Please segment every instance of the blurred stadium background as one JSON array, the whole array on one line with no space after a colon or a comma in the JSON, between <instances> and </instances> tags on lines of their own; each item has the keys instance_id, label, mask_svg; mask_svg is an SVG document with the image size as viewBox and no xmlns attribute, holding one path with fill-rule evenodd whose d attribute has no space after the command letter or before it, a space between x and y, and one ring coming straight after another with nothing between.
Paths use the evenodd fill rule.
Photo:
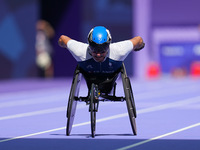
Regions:
<instances>
[{"instance_id":1,"label":"blurred stadium background","mask_svg":"<svg viewBox=\"0 0 200 150\"><path fill-rule=\"evenodd\" d=\"M50 41L53 48L53 53L52 58L54 66L53 78L64 77L71 77L76 66L76 62L69 52L59 47L57 41L61 34L65 34L72 38L80 41L87 42L87 35L90 29L97 25L102 25L108 28L111 32L114 42L131 38L138 35L143 36L146 46L143 51L131 53L125 61L127 71L130 76L141 78L150 77L156 77L166 75L179 76L200 75L200 17L199 0L80 0L62 0L58 1L52 0L0 0L0 80L22 78L38 77L38 70L36 64L36 24L38 20L46 20L51 24L55 32L54 36Z\"/></svg>"}]
</instances>

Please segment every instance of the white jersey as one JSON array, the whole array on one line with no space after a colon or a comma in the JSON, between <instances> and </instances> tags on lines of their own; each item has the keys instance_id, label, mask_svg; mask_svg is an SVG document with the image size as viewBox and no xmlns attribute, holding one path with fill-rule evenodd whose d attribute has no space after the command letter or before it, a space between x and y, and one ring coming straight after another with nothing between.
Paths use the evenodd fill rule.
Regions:
<instances>
[{"instance_id":1,"label":"white jersey","mask_svg":"<svg viewBox=\"0 0 200 150\"><path fill-rule=\"evenodd\" d=\"M119 69L121 65L124 60L133 49L134 48L132 42L129 40L127 40L115 43L111 43L109 49L108 53L104 62L96 62L92 57L89 52L89 45L85 43L79 42L75 40L69 40L67 44L67 48L79 64L81 68L87 72L92 73L112 73Z\"/></svg>"}]
</instances>

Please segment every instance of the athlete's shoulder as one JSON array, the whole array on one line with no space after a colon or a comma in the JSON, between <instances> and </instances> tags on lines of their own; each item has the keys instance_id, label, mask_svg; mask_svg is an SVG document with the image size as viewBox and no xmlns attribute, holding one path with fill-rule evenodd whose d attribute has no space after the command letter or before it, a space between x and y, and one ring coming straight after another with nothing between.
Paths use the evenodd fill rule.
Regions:
<instances>
[{"instance_id":1,"label":"athlete's shoulder","mask_svg":"<svg viewBox=\"0 0 200 150\"><path fill-rule=\"evenodd\" d=\"M115 42L117 43L112 43L110 46L109 57L114 60L121 61L123 61L127 56L133 49L133 45L131 41L129 40L124 40L126 41Z\"/></svg>"},{"instance_id":2,"label":"athlete's shoulder","mask_svg":"<svg viewBox=\"0 0 200 150\"><path fill-rule=\"evenodd\" d=\"M91 58L91 54L90 56L89 51L88 44L74 40L70 40L67 44L67 47L70 52L77 61L84 61L90 58Z\"/></svg>"},{"instance_id":3,"label":"athlete's shoulder","mask_svg":"<svg viewBox=\"0 0 200 150\"><path fill-rule=\"evenodd\" d=\"M131 41L129 40L123 40L125 41L121 41L113 43L110 44L110 49L118 49L121 48L119 49L123 48L124 49L128 47L129 48L133 49L133 45Z\"/></svg>"},{"instance_id":4,"label":"athlete's shoulder","mask_svg":"<svg viewBox=\"0 0 200 150\"><path fill-rule=\"evenodd\" d=\"M86 48L89 46L87 45L89 44L85 43L72 39L70 39L67 44L67 48L69 49L75 47L79 47L77 48L83 47L81 48Z\"/></svg>"}]
</instances>

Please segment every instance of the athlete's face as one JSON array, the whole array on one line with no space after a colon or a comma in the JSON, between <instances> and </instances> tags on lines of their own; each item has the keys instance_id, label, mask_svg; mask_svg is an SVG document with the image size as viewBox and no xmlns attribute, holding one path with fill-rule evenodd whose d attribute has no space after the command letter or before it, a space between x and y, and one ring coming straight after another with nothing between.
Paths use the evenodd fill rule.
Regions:
<instances>
[{"instance_id":1,"label":"athlete's face","mask_svg":"<svg viewBox=\"0 0 200 150\"><path fill-rule=\"evenodd\" d=\"M96 62L103 62L108 52L107 51L103 53L97 53L93 52L91 53L93 58Z\"/></svg>"}]
</instances>

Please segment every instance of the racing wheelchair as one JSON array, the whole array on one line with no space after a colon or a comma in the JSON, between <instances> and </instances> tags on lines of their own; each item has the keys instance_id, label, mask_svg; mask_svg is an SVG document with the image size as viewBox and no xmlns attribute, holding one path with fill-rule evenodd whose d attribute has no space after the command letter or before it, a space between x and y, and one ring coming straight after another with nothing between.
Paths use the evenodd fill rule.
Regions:
<instances>
[{"instance_id":1,"label":"racing wheelchair","mask_svg":"<svg viewBox=\"0 0 200 150\"><path fill-rule=\"evenodd\" d=\"M67 118L66 133L69 137L71 131L75 115L78 100L80 102L85 102L89 105L89 109L91 122L91 133L92 137L95 137L96 121L96 113L98 110L99 102L102 101L126 101L126 104L132 129L134 135L137 135L136 123L135 118L137 117L136 113L136 109L134 99L131 85L129 77L127 75L124 63L123 63L120 69L105 80L106 79L99 76L100 77L92 77L90 76L85 72L77 65L74 74L70 92L68 101L67 110ZM119 97L115 95L116 89L116 81L119 75L120 73L123 85L124 92L124 96L120 97ZM82 76L83 76L86 81L88 88L88 96L84 97L79 96L79 93Z\"/></svg>"}]
</instances>

